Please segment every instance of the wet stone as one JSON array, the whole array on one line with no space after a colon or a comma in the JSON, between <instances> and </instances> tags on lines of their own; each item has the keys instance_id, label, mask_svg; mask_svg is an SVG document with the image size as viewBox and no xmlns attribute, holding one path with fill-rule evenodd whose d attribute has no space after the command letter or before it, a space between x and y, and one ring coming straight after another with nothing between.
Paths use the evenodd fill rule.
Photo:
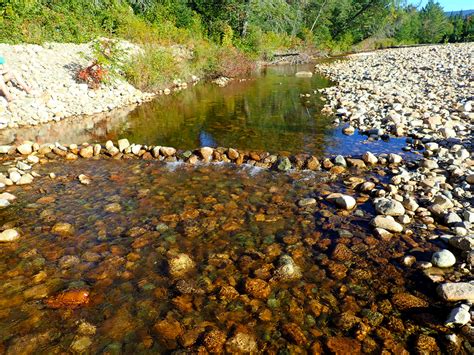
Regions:
<instances>
[{"instance_id":1,"label":"wet stone","mask_svg":"<svg viewBox=\"0 0 474 355\"><path fill-rule=\"evenodd\" d=\"M64 236L71 235L74 233L74 227L69 223L63 222L59 222L55 224L52 229L52 233Z\"/></svg>"},{"instance_id":2,"label":"wet stone","mask_svg":"<svg viewBox=\"0 0 474 355\"><path fill-rule=\"evenodd\" d=\"M71 345L71 350L78 353L84 353L92 344L92 340L87 336L80 336L75 338Z\"/></svg>"},{"instance_id":3,"label":"wet stone","mask_svg":"<svg viewBox=\"0 0 474 355\"><path fill-rule=\"evenodd\" d=\"M307 339L303 332L297 324L293 323L290 323L283 325L283 331L286 336L294 343L298 345L304 345L307 343Z\"/></svg>"},{"instance_id":4,"label":"wet stone","mask_svg":"<svg viewBox=\"0 0 474 355\"><path fill-rule=\"evenodd\" d=\"M121 211L122 209L120 203L113 203L106 205L104 208L105 211L108 212L113 213L117 213Z\"/></svg>"},{"instance_id":5,"label":"wet stone","mask_svg":"<svg viewBox=\"0 0 474 355\"><path fill-rule=\"evenodd\" d=\"M404 311L405 311L417 308L424 308L428 307L428 302L420 298L408 293L398 293L400 294L395 294L392 298L392 302L399 310Z\"/></svg>"},{"instance_id":6,"label":"wet stone","mask_svg":"<svg viewBox=\"0 0 474 355\"><path fill-rule=\"evenodd\" d=\"M327 340L326 345L331 352L335 354L357 354L361 353L361 344L357 340L346 337L331 337Z\"/></svg>"},{"instance_id":7,"label":"wet stone","mask_svg":"<svg viewBox=\"0 0 474 355\"><path fill-rule=\"evenodd\" d=\"M245 281L245 289L246 293L247 293L253 297L259 299L267 299L271 293L271 289L269 285L264 280L258 279L252 279L250 278Z\"/></svg>"},{"instance_id":8,"label":"wet stone","mask_svg":"<svg viewBox=\"0 0 474 355\"><path fill-rule=\"evenodd\" d=\"M430 336L422 334L417 338L416 343L416 348L417 352L422 354L427 353L431 354L432 353L439 353L439 348L437 344L436 339Z\"/></svg>"},{"instance_id":9,"label":"wet stone","mask_svg":"<svg viewBox=\"0 0 474 355\"><path fill-rule=\"evenodd\" d=\"M298 201L298 206L300 207L304 207L316 204L316 200L313 198L306 198Z\"/></svg>"},{"instance_id":10,"label":"wet stone","mask_svg":"<svg viewBox=\"0 0 474 355\"><path fill-rule=\"evenodd\" d=\"M0 242L13 242L19 239L20 238L20 234L14 229L9 229L2 231L0 234Z\"/></svg>"},{"instance_id":11,"label":"wet stone","mask_svg":"<svg viewBox=\"0 0 474 355\"><path fill-rule=\"evenodd\" d=\"M63 256L59 261L59 266L63 269L67 269L77 265L80 263L80 259L76 256L72 255L66 255L68 256Z\"/></svg>"},{"instance_id":12,"label":"wet stone","mask_svg":"<svg viewBox=\"0 0 474 355\"><path fill-rule=\"evenodd\" d=\"M291 163L289 159L290 158L285 157L281 159L280 159L279 163L278 161L277 169L281 171L289 171L292 167Z\"/></svg>"},{"instance_id":13,"label":"wet stone","mask_svg":"<svg viewBox=\"0 0 474 355\"><path fill-rule=\"evenodd\" d=\"M222 352L227 339L227 338L226 334L219 330L212 330L204 336L204 340L203 341L204 345L209 352L212 353L220 353Z\"/></svg>"},{"instance_id":14,"label":"wet stone","mask_svg":"<svg viewBox=\"0 0 474 355\"><path fill-rule=\"evenodd\" d=\"M156 323L153 328L155 332L158 336L160 341L164 343L165 346L169 349L173 349L177 347L177 341L178 337L182 335L184 331L182 326L178 321L173 319L168 319L170 320L165 319Z\"/></svg>"},{"instance_id":15,"label":"wet stone","mask_svg":"<svg viewBox=\"0 0 474 355\"><path fill-rule=\"evenodd\" d=\"M254 353L258 350L258 346L254 336L246 333L238 332L226 342L226 351L229 353L250 353L248 354Z\"/></svg>"},{"instance_id":16,"label":"wet stone","mask_svg":"<svg viewBox=\"0 0 474 355\"><path fill-rule=\"evenodd\" d=\"M193 270L195 266L194 262L189 255L182 253L172 257L168 261L168 269L170 274L174 277L179 277L183 276Z\"/></svg>"}]
</instances>

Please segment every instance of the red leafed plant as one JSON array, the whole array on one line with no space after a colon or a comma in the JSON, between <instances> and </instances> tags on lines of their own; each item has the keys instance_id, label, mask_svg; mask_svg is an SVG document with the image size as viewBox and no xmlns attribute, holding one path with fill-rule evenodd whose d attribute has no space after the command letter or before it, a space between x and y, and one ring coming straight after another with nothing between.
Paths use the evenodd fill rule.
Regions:
<instances>
[{"instance_id":1,"label":"red leafed plant","mask_svg":"<svg viewBox=\"0 0 474 355\"><path fill-rule=\"evenodd\" d=\"M92 60L92 64L86 67L79 69L77 73L77 80L87 83L90 88L95 89L99 88L101 83L108 83L113 77L118 76L121 69L121 59L124 54L124 50L121 49L119 41L105 38L100 38L93 41L91 46L92 58L90 58L83 53L83 57L89 60Z\"/></svg>"},{"instance_id":2,"label":"red leafed plant","mask_svg":"<svg viewBox=\"0 0 474 355\"><path fill-rule=\"evenodd\" d=\"M92 64L78 71L77 76L78 80L82 81L88 84L89 88L95 89L99 88L100 84L105 81L108 73L108 71L101 66L96 60Z\"/></svg>"}]
</instances>

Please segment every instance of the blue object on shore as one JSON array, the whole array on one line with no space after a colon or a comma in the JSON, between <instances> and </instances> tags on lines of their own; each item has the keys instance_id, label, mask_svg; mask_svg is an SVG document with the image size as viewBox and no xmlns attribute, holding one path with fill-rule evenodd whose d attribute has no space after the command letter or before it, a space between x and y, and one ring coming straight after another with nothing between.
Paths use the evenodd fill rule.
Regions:
<instances>
[{"instance_id":1,"label":"blue object on shore","mask_svg":"<svg viewBox=\"0 0 474 355\"><path fill-rule=\"evenodd\" d=\"M5 64L5 60L4 57L0 56L0 65Z\"/></svg>"}]
</instances>

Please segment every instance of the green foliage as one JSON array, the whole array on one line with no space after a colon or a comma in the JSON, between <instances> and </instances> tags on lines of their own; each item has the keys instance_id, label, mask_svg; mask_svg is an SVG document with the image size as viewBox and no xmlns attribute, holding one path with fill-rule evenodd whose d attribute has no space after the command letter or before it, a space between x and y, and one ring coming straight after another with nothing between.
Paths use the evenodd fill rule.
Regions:
<instances>
[{"instance_id":1,"label":"green foliage","mask_svg":"<svg viewBox=\"0 0 474 355\"><path fill-rule=\"evenodd\" d=\"M135 86L143 90L154 90L166 85L180 73L179 67L170 49L153 46L146 46L143 52L136 56L125 65L123 70L128 81L132 83Z\"/></svg>"},{"instance_id":2,"label":"green foliage","mask_svg":"<svg viewBox=\"0 0 474 355\"><path fill-rule=\"evenodd\" d=\"M414 8L408 8L405 10L400 11L397 26L398 27L395 33L395 39L400 43L404 44L408 44L417 43L421 25L420 17L418 11Z\"/></svg>"},{"instance_id":3,"label":"green foliage","mask_svg":"<svg viewBox=\"0 0 474 355\"><path fill-rule=\"evenodd\" d=\"M451 18L451 22L453 29L451 33L448 38L450 42L465 42L474 41L474 16L472 15L465 17L461 13Z\"/></svg>"},{"instance_id":4,"label":"green foliage","mask_svg":"<svg viewBox=\"0 0 474 355\"><path fill-rule=\"evenodd\" d=\"M100 38L93 41L91 48L92 61L101 67L107 70L107 74L104 79L108 81L114 77L120 76L120 71L124 64L126 54L124 49L120 47L120 43L117 40L104 38Z\"/></svg>"},{"instance_id":5,"label":"green foliage","mask_svg":"<svg viewBox=\"0 0 474 355\"><path fill-rule=\"evenodd\" d=\"M420 26L419 39L421 43L439 43L445 36L449 35L452 31L452 26L439 3L429 0L425 7L422 10L419 15L421 24Z\"/></svg>"}]
</instances>

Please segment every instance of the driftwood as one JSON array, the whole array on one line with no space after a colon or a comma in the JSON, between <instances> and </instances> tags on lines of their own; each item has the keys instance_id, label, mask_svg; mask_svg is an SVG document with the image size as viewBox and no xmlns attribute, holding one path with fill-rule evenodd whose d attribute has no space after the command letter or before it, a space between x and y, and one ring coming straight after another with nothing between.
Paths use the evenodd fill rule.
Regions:
<instances>
[{"instance_id":1,"label":"driftwood","mask_svg":"<svg viewBox=\"0 0 474 355\"><path fill-rule=\"evenodd\" d=\"M298 52L294 52L292 53L276 53L272 55L275 57L282 57L293 56L297 56L301 54Z\"/></svg>"},{"instance_id":2,"label":"driftwood","mask_svg":"<svg viewBox=\"0 0 474 355\"><path fill-rule=\"evenodd\" d=\"M308 63L312 60L311 56L305 53L281 53L279 54L273 54L273 58L270 63L273 64L279 64L283 63L292 64L303 64Z\"/></svg>"}]
</instances>

